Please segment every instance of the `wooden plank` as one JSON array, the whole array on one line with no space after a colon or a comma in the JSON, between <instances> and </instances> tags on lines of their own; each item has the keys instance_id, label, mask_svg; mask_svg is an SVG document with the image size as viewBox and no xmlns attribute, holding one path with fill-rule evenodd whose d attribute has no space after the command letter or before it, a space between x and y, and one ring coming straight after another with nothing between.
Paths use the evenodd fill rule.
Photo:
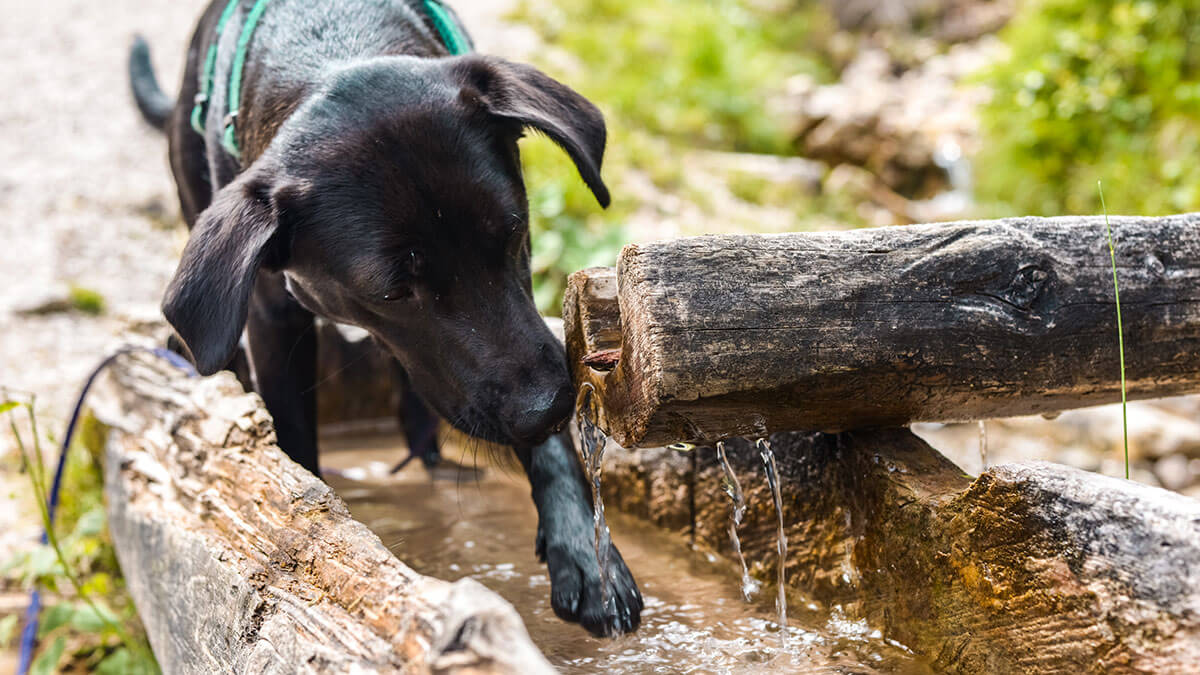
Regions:
<instances>
[{"instance_id":1,"label":"wooden plank","mask_svg":"<svg viewBox=\"0 0 1200 675\"><path fill-rule=\"evenodd\" d=\"M588 269L571 276L564 307L569 355L577 384L590 383L598 392L607 427L621 445L649 447L680 441L701 442L781 430L832 431L924 421L956 421L1051 412L1120 400L1120 380L1111 270L1102 217L1028 218L822 233L708 236L626 246L615 272ZM1200 391L1200 213L1162 218L1113 217L1125 324L1130 398L1139 399ZM581 360L600 349L621 349L616 367L608 371L581 366Z\"/></svg>"},{"instance_id":2,"label":"wooden plank","mask_svg":"<svg viewBox=\"0 0 1200 675\"><path fill-rule=\"evenodd\" d=\"M1163 490L1043 462L997 466L974 480L906 429L882 429L841 433L782 433L771 436L780 475L788 548L789 614L806 623L820 623L834 617L858 621L926 657L938 673L1148 673L1191 672L1200 655L1200 502ZM696 549L729 556L732 585L738 573L727 531L731 504L721 488L722 470L712 447L700 447L686 455L660 450L609 448L603 485L606 507L630 511L690 536ZM758 453L749 441L732 439L726 450L749 504L739 535L752 573L770 586L777 572L776 514Z\"/></svg>"},{"instance_id":3,"label":"wooden plank","mask_svg":"<svg viewBox=\"0 0 1200 675\"><path fill-rule=\"evenodd\" d=\"M365 526L353 520L343 503L328 486L289 460L277 447L271 421L257 395L244 393L230 373L190 380L151 356L131 355L112 366L106 389L90 398L99 418L113 428L106 452L106 490L110 527L125 579L161 665L166 673L263 672L293 673L370 672L540 673L553 671L529 638L514 608L472 579L451 583L422 576L399 562Z\"/></svg>"}]
</instances>

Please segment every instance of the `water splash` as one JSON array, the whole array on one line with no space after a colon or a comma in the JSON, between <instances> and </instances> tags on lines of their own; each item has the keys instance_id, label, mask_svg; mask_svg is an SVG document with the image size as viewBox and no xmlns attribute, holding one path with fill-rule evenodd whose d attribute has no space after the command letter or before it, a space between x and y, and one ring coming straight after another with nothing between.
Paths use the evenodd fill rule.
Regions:
<instances>
[{"instance_id":1,"label":"water splash","mask_svg":"<svg viewBox=\"0 0 1200 675\"><path fill-rule=\"evenodd\" d=\"M981 461L982 471L986 471L988 468L988 450L986 425L985 421L981 420L978 422L979 432L979 449Z\"/></svg>"},{"instance_id":2,"label":"water splash","mask_svg":"<svg viewBox=\"0 0 1200 675\"><path fill-rule=\"evenodd\" d=\"M741 591L746 601L750 601L752 596L760 590L760 583L750 576L745 558L741 546L738 531L746 510L746 505L743 492L739 482L727 458L724 440L716 443L716 452L724 472L724 479L722 483L722 489L729 497L732 503L728 531L732 545L740 563L742 571Z\"/></svg>"},{"instance_id":3,"label":"water splash","mask_svg":"<svg viewBox=\"0 0 1200 675\"><path fill-rule=\"evenodd\" d=\"M781 646L786 647L787 639L787 631L786 570L787 542L782 509L782 500L775 457L771 449L769 441L765 438L760 438L755 442L762 460L772 494L777 515L778 578L777 576L778 592L776 599L776 607L779 618Z\"/></svg>"},{"instance_id":4,"label":"water splash","mask_svg":"<svg viewBox=\"0 0 1200 675\"><path fill-rule=\"evenodd\" d=\"M610 532L606 522L601 490L603 454L609 438L596 422L598 411L594 408L595 400L595 389L590 383L584 383L580 390L581 405L577 405L577 420L583 464L592 492L595 551L599 567L601 583L602 603L607 610L611 601L609 585L609 568Z\"/></svg>"}]
</instances>

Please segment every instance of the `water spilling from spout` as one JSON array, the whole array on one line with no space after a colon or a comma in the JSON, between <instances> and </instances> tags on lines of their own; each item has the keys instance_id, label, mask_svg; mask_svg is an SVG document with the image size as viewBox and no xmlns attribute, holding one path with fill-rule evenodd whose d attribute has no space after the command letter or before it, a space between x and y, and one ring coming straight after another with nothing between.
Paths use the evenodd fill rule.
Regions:
<instances>
[{"instance_id":1,"label":"water spilling from spout","mask_svg":"<svg viewBox=\"0 0 1200 675\"><path fill-rule=\"evenodd\" d=\"M776 607L779 619L781 645L786 647L787 634L786 569L787 541L784 526L784 518L782 510L782 500L775 457L771 449L769 441L765 438L759 438L756 442L772 494L777 515L777 528L778 566Z\"/></svg>"},{"instance_id":2,"label":"water spilling from spout","mask_svg":"<svg viewBox=\"0 0 1200 675\"><path fill-rule=\"evenodd\" d=\"M602 603L606 609L611 601L609 585L609 567L610 533L606 522L601 491L603 456L608 437L596 422L597 416L594 408L595 390L591 383L584 383L581 388L581 405L577 406L577 420L583 464L592 492L595 551L599 567L602 593Z\"/></svg>"},{"instance_id":3,"label":"water spilling from spout","mask_svg":"<svg viewBox=\"0 0 1200 675\"><path fill-rule=\"evenodd\" d=\"M982 471L986 471L988 468L988 457L987 436L986 425L985 421L981 420L978 422L979 432L979 450L981 461Z\"/></svg>"},{"instance_id":4,"label":"water spilling from spout","mask_svg":"<svg viewBox=\"0 0 1200 675\"><path fill-rule=\"evenodd\" d=\"M741 546L738 531L746 510L746 504L741 486L727 458L724 440L716 443L716 452L724 472L724 479L722 483L722 489L729 497L732 503L728 530L732 546L740 563L742 572L741 585L741 591L745 600L750 601L753 594L757 593L760 588L760 584L750 576L745 558Z\"/></svg>"}]
</instances>

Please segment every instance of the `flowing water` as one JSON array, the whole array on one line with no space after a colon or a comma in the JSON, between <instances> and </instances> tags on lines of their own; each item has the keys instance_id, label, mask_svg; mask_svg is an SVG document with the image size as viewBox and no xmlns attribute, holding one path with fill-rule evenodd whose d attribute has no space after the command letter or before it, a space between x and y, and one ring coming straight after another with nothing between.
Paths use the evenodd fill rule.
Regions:
<instances>
[{"instance_id":1,"label":"flowing water","mask_svg":"<svg viewBox=\"0 0 1200 675\"><path fill-rule=\"evenodd\" d=\"M585 412L576 416L583 465L591 487L593 504L594 544L599 567L600 579L608 581L608 560L610 533L606 520L601 492L603 455L608 440L607 436L595 421L595 412L592 408L594 397L594 387L589 383L585 383L581 392L583 405L576 408ZM611 600L609 585L605 583L602 587L602 603L607 608Z\"/></svg>"},{"instance_id":2,"label":"flowing water","mask_svg":"<svg viewBox=\"0 0 1200 675\"><path fill-rule=\"evenodd\" d=\"M509 600L521 614L532 638L555 667L569 675L599 673L925 673L929 668L900 645L887 641L863 622L837 621L815 611L791 619L786 647L781 648L774 634L777 620L765 597L747 604L733 582L734 575L725 559L708 558L690 549L684 539L616 511L608 514L614 540L639 583L646 603L638 632L612 639L593 638L580 628L557 619L549 605L550 583L544 566L534 556L536 517L526 479L519 468L505 469L488 466L475 472L468 452L464 469L442 469L445 480L433 481L416 461L394 476L387 473L397 458L407 453L399 436L325 439L322 457L329 469L328 478L358 519L367 524L400 559L421 573L450 580L471 576ZM446 446L444 456L458 459L463 450Z\"/></svg>"},{"instance_id":3,"label":"flowing water","mask_svg":"<svg viewBox=\"0 0 1200 675\"><path fill-rule=\"evenodd\" d=\"M988 469L987 442L986 422L982 420L978 421L979 435L979 449L982 467L981 471L985 471Z\"/></svg>"},{"instance_id":4,"label":"flowing water","mask_svg":"<svg viewBox=\"0 0 1200 675\"><path fill-rule=\"evenodd\" d=\"M777 541L778 559L776 607L780 626L787 626L786 571L787 543L782 505L782 500L775 458L767 438L759 438L756 442L772 494L777 515L778 528L777 533ZM780 631L780 643L786 646L787 636L787 631Z\"/></svg>"},{"instance_id":5,"label":"flowing water","mask_svg":"<svg viewBox=\"0 0 1200 675\"><path fill-rule=\"evenodd\" d=\"M742 573L741 590L744 597L747 602L751 601L753 596L760 590L761 585L749 574L747 565L741 546L738 530L746 510L746 504L740 483L727 458L724 441L719 441L716 445L716 452L724 472L723 490L729 497L732 503L731 507L730 522L728 530L732 546L740 563Z\"/></svg>"}]
</instances>

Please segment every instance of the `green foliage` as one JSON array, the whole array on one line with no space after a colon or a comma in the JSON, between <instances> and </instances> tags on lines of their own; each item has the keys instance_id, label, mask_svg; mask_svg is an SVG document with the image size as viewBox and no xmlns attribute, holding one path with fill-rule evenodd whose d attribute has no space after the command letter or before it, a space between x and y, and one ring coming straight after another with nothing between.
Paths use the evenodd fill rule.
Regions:
<instances>
[{"instance_id":1,"label":"green foliage","mask_svg":"<svg viewBox=\"0 0 1200 675\"><path fill-rule=\"evenodd\" d=\"M605 112L609 135L603 173L615 200L607 211L601 211L565 156L545 139L526 139L521 146L531 200L535 295L541 311L557 314L561 307L561 292L567 275L581 267L612 264L628 236L623 225L643 204L620 184L631 171L646 176L656 188L670 193L682 189L682 154L691 148L772 153L790 153L792 136L786 120L772 115L766 101L781 88L787 76L804 72L823 78L829 73L808 55L814 52L805 46L812 35L826 30L829 19L816 2L799 9L792 3L749 5L738 0L714 0L701 3L679 0L527 0L514 20L535 27L551 48L534 54L537 65L595 102ZM567 66L554 52L565 53L582 67Z\"/></svg>"},{"instance_id":2,"label":"green foliage","mask_svg":"<svg viewBox=\"0 0 1200 675\"><path fill-rule=\"evenodd\" d=\"M771 7L734 0L567 0L555 3L531 5L524 10L521 19L537 27L552 45L561 46L585 66L569 80L583 93L604 105L620 122L693 145L754 152L786 152L790 145L789 134L768 111L767 95L780 89L785 76L801 72L821 73L821 66L804 56L803 46L816 27L824 27L829 20L819 7L798 8L790 2Z\"/></svg>"},{"instance_id":3,"label":"green foliage","mask_svg":"<svg viewBox=\"0 0 1200 675\"><path fill-rule=\"evenodd\" d=\"M104 297L99 292L79 286L72 285L69 290L69 301L71 308L86 314L93 315L98 315L104 312L106 304Z\"/></svg>"},{"instance_id":4,"label":"green foliage","mask_svg":"<svg viewBox=\"0 0 1200 675\"><path fill-rule=\"evenodd\" d=\"M576 270L592 266L612 264L624 241L625 231L609 212L602 214L593 196L575 173L573 166L548 140L538 139L534 142L527 142L524 157L529 178L532 245L532 266L535 301L543 314L558 315L562 305L562 294L568 274Z\"/></svg>"},{"instance_id":5,"label":"green foliage","mask_svg":"<svg viewBox=\"0 0 1200 675\"><path fill-rule=\"evenodd\" d=\"M984 111L985 150L978 159L980 201L998 203L1003 210L1040 215L1095 211L1100 207L1095 186L1100 178L1123 186L1115 211L1152 215L1200 209L1200 164L1194 160L1200 150L1200 5L1191 0L1030 0L1002 35L1011 48L1011 58L981 75L996 88L994 99Z\"/></svg>"},{"instance_id":6,"label":"green foliage","mask_svg":"<svg viewBox=\"0 0 1200 675\"><path fill-rule=\"evenodd\" d=\"M103 481L97 454L105 431L93 417L84 417L65 467L56 527L49 532L49 542L15 555L0 565L0 574L6 582L27 589L41 587L45 601L38 635L40 648L31 672L54 673L68 663L96 672L144 674L158 673L158 668L147 645L131 601L125 591L107 527L102 493ZM8 401L0 405L0 414L7 413L8 426L20 450L22 461L44 524L48 522L44 504L53 477L42 459L42 446L32 403ZM0 647L10 638L7 618L0 620ZM16 420L22 411L28 422L28 431L22 431Z\"/></svg>"},{"instance_id":7,"label":"green foliage","mask_svg":"<svg viewBox=\"0 0 1200 675\"><path fill-rule=\"evenodd\" d=\"M18 626L18 614L10 614L0 618L0 650L6 650L16 635Z\"/></svg>"}]
</instances>

